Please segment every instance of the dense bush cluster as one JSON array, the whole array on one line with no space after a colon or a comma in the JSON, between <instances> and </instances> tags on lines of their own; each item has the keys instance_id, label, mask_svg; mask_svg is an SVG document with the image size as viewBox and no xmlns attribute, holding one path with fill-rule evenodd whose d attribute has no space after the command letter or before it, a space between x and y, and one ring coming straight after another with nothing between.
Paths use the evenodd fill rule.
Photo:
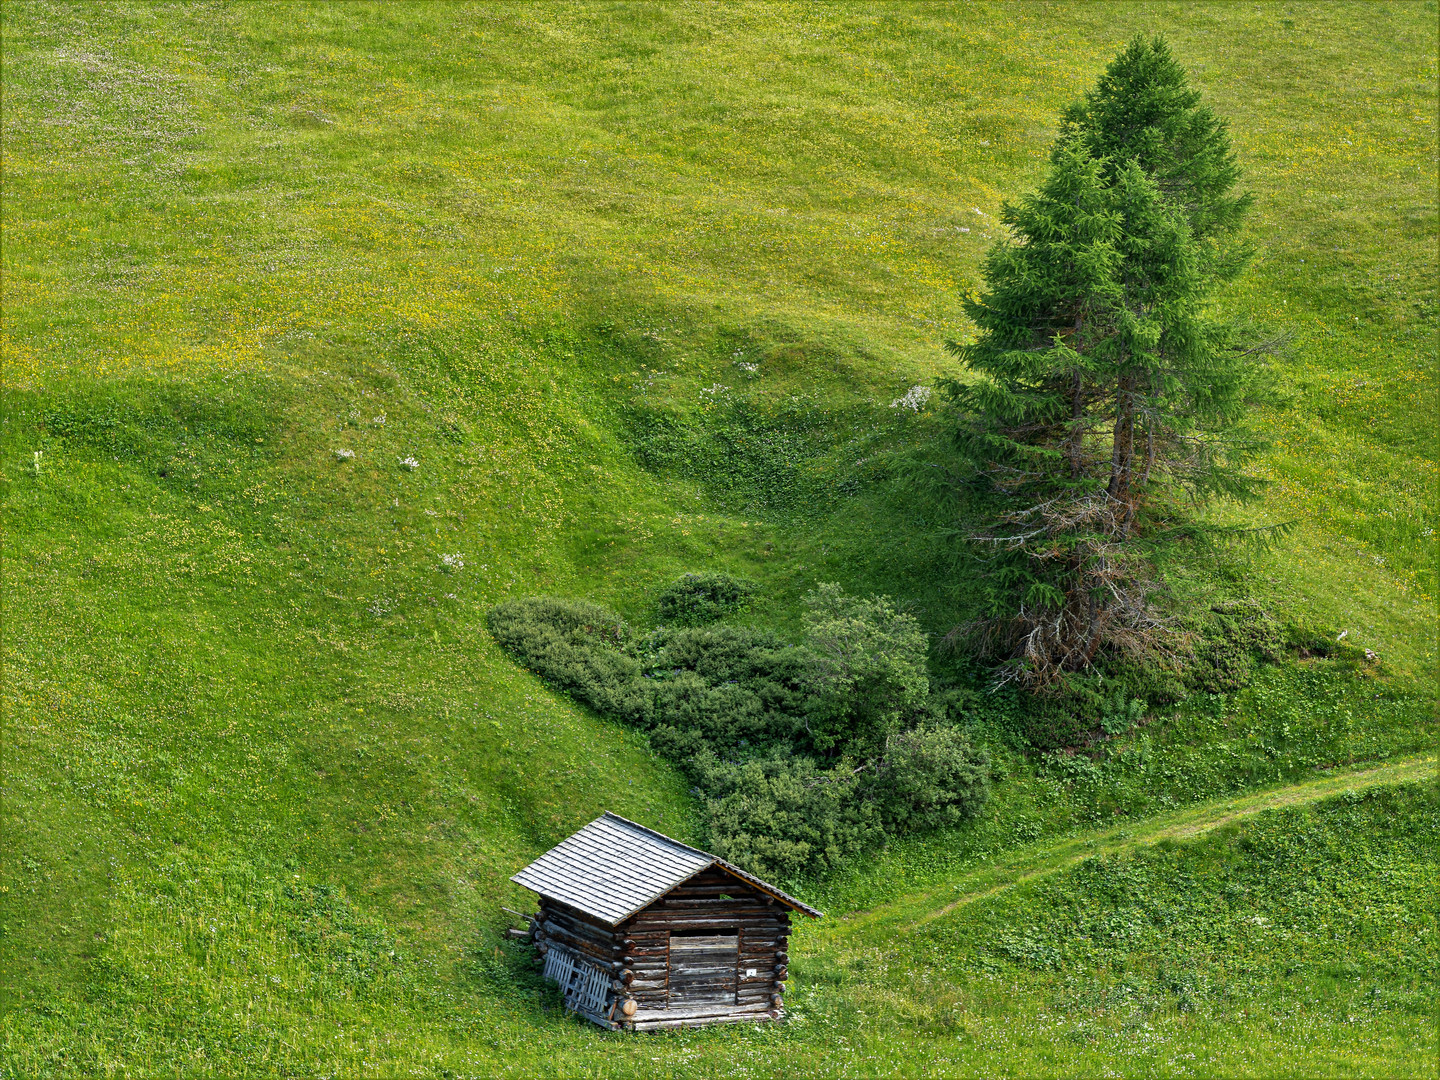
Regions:
<instances>
[{"instance_id":1,"label":"dense bush cluster","mask_svg":"<svg viewBox=\"0 0 1440 1080\"><path fill-rule=\"evenodd\" d=\"M745 606L754 587L723 575L688 575L662 592L657 610L666 625L638 633L612 611L584 601L540 597L509 601L490 612L490 630L500 645L547 681L604 714L648 732L652 747L686 771L704 802L713 851L762 875L784 878L819 873L899 832L950 826L978 813L988 795L991 765L971 738L1024 753L1089 747L1134 730L1150 711L1195 694L1230 694L1252 683L1260 664L1276 662L1291 648L1333 649L1324 634L1297 640L1252 599L1221 602L1187 620L1194 652L1182 668L1138 665L1070 677L1050 694L1034 695L1010 687L979 689L991 676L980 668L949 683L933 678L927 666L927 642L916 621L882 597L852 597L834 585L822 585L804 598L804 633L797 643L772 631L714 621Z\"/></svg>"},{"instance_id":2,"label":"dense bush cluster","mask_svg":"<svg viewBox=\"0 0 1440 1080\"><path fill-rule=\"evenodd\" d=\"M664 590L657 601L657 612L662 622L683 625L701 625L743 610L755 591L755 584L723 573L698 574L688 573Z\"/></svg>"},{"instance_id":3,"label":"dense bush cluster","mask_svg":"<svg viewBox=\"0 0 1440 1080\"><path fill-rule=\"evenodd\" d=\"M1257 662L1274 662L1280 659L1286 646L1285 633L1281 626L1254 600L1236 600L1215 605L1205 623L1191 663L1186 673L1186 684L1191 690L1208 693L1226 693L1241 689L1250 682Z\"/></svg>"},{"instance_id":4,"label":"dense bush cluster","mask_svg":"<svg viewBox=\"0 0 1440 1080\"><path fill-rule=\"evenodd\" d=\"M947 723L945 704L932 688L926 670L926 641L914 618L896 611L888 599L850 597L835 585L822 585L807 597L804 640L792 644L770 631L729 625L664 627L637 635L615 614L588 602L534 597L506 602L490 612L490 631L503 647L543 678L599 711L649 732L653 747L683 768L705 801L712 849L757 874L786 878L819 872L899 831L950 825L979 812L988 794L988 763L961 732ZM666 593L677 612L706 616L746 595L736 582L689 575Z\"/></svg>"}]
</instances>

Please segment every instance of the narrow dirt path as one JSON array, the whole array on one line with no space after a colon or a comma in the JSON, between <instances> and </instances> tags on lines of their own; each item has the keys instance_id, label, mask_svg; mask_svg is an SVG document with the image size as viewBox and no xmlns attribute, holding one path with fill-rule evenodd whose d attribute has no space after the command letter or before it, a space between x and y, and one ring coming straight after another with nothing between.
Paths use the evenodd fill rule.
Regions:
<instances>
[{"instance_id":1,"label":"narrow dirt path","mask_svg":"<svg viewBox=\"0 0 1440 1080\"><path fill-rule=\"evenodd\" d=\"M1188 840L1270 809L1306 804L1345 792L1436 776L1437 759L1434 753L1331 773L1295 785L1202 803L1141 821L1035 844L1006 853L990 864L971 871L950 882L901 897L868 912L859 913L833 923L831 931L847 936L860 931L873 932L882 926L895 932L924 925L958 908L1023 883L1057 873L1095 855L1113 854L1167 840Z\"/></svg>"}]
</instances>

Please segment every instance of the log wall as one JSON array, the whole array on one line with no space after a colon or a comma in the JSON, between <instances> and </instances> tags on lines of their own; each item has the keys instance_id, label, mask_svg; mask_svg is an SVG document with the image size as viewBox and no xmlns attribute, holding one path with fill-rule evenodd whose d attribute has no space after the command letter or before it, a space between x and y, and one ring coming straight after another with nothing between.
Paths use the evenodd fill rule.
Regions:
<instances>
[{"instance_id":1,"label":"log wall","mask_svg":"<svg viewBox=\"0 0 1440 1080\"><path fill-rule=\"evenodd\" d=\"M536 928L545 939L558 941L608 969L615 958L616 931L598 919L554 901L542 898L540 902L540 913Z\"/></svg>"},{"instance_id":2,"label":"log wall","mask_svg":"<svg viewBox=\"0 0 1440 1080\"><path fill-rule=\"evenodd\" d=\"M669 941L672 931L739 931L735 1010L766 1011L779 1008L777 999L786 976L786 954L789 931L789 910L719 868L711 868L675 889L621 925L627 965L635 974L630 989L642 1013L691 1005L690 1001L671 1001Z\"/></svg>"},{"instance_id":3,"label":"log wall","mask_svg":"<svg viewBox=\"0 0 1440 1080\"><path fill-rule=\"evenodd\" d=\"M788 966L789 909L719 867L711 867L613 928L586 913L542 896L531 934L542 952L554 941L611 972L611 997L606 1018L590 1017L607 1026L618 1024L637 1029L779 1018ZM703 934L717 940L737 937L735 978L705 970L690 973L679 988L672 986L671 934ZM635 1011L627 1018L621 1008L628 999L634 1001ZM705 953L701 964L714 966L715 958ZM680 950L694 958L694 950Z\"/></svg>"}]
</instances>

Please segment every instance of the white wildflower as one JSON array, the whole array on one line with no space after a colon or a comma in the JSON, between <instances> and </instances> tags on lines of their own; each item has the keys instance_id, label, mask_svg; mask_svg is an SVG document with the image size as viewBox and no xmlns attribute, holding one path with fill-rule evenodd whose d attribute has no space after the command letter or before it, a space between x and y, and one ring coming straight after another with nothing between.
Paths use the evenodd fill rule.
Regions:
<instances>
[{"instance_id":1,"label":"white wildflower","mask_svg":"<svg viewBox=\"0 0 1440 1080\"><path fill-rule=\"evenodd\" d=\"M903 396L892 401L890 408L906 408L917 412L928 402L932 395L931 388L921 385L916 385L909 389Z\"/></svg>"},{"instance_id":2,"label":"white wildflower","mask_svg":"<svg viewBox=\"0 0 1440 1080\"><path fill-rule=\"evenodd\" d=\"M334 455L338 461L347 461L353 459L355 455L353 451L349 449L342 448L334 450Z\"/></svg>"},{"instance_id":3,"label":"white wildflower","mask_svg":"<svg viewBox=\"0 0 1440 1080\"><path fill-rule=\"evenodd\" d=\"M382 413L372 419L372 423L379 426L383 426L386 422L386 414Z\"/></svg>"},{"instance_id":4,"label":"white wildflower","mask_svg":"<svg viewBox=\"0 0 1440 1080\"><path fill-rule=\"evenodd\" d=\"M453 572L462 569L465 565L461 553L441 554L442 571Z\"/></svg>"},{"instance_id":5,"label":"white wildflower","mask_svg":"<svg viewBox=\"0 0 1440 1080\"><path fill-rule=\"evenodd\" d=\"M412 456L408 456L399 460L400 467L410 471L416 470L420 463Z\"/></svg>"}]
</instances>

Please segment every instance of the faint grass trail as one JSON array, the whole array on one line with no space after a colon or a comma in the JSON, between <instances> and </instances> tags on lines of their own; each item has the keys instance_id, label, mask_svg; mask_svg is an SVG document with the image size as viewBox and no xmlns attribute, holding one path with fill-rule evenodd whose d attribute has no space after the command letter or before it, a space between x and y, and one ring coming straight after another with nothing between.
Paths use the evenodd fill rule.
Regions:
<instances>
[{"instance_id":1,"label":"faint grass trail","mask_svg":"<svg viewBox=\"0 0 1440 1080\"><path fill-rule=\"evenodd\" d=\"M1314 780L1237 797L1217 799L1146 819L1063 839L1039 842L1004 854L989 865L966 873L950 883L913 893L870 910L842 917L831 924L831 931L848 936L882 928L889 934L905 926L916 928L944 916L959 907L983 899L1023 883L1063 871L1092 856L1117 853L1168 840L1188 840L1270 809L1311 803L1341 793L1436 776L1437 755L1429 754L1345 770L1336 770Z\"/></svg>"}]
</instances>

